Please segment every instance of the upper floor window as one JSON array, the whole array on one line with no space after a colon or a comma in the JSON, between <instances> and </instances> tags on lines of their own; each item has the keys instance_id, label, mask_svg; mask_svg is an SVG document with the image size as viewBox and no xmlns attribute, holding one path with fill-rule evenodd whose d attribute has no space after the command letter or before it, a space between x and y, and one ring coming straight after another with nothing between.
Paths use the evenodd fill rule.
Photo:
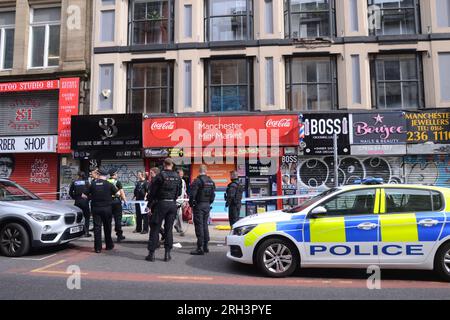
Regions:
<instances>
[{"instance_id":1,"label":"upper floor window","mask_svg":"<svg viewBox=\"0 0 450 320\"><path fill-rule=\"evenodd\" d=\"M253 5L252 0L209 0L207 3L205 16L206 38L209 41L222 41L245 40L253 39Z\"/></svg>"},{"instance_id":2,"label":"upper floor window","mask_svg":"<svg viewBox=\"0 0 450 320\"><path fill-rule=\"evenodd\" d=\"M372 102L373 106L377 108L398 109L419 108L423 107L422 63L419 54L404 54L400 55L376 55L372 57L371 66Z\"/></svg>"},{"instance_id":3,"label":"upper floor window","mask_svg":"<svg viewBox=\"0 0 450 320\"><path fill-rule=\"evenodd\" d=\"M371 35L393 35L416 34L420 32L419 13L419 5L418 0L368 0L369 11L369 31Z\"/></svg>"},{"instance_id":4,"label":"upper floor window","mask_svg":"<svg viewBox=\"0 0 450 320\"><path fill-rule=\"evenodd\" d=\"M295 110L308 111L310 110L317 111L337 109L336 84L336 61L334 57L302 57L300 58L288 58L286 61L286 104L289 110Z\"/></svg>"},{"instance_id":5,"label":"upper floor window","mask_svg":"<svg viewBox=\"0 0 450 320\"><path fill-rule=\"evenodd\" d=\"M172 43L174 38L174 0L133 0L131 6L130 32L131 42L132 45L152 44L161 44Z\"/></svg>"},{"instance_id":6,"label":"upper floor window","mask_svg":"<svg viewBox=\"0 0 450 320\"><path fill-rule=\"evenodd\" d=\"M207 61L205 85L205 92L207 111L213 112L234 111L251 111L253 103L253 60L244 58L242 59L219 59Z\"/></svg>"},{"instance_id":7,"label":"upper floor window","mask_svg":"<svg viewBox=\"0 0 450 320\"><path fill-rule=\"evenodd\" d=\"M161 62L151 62L149 63L136 63L130 65L128 85L129 109L130 113L173 113L173 63Z\"/></svg>"},{"instance_id":8,"label":"upper floor window","mask_svg":"<svg viewBox=\"0 0 450 320\"><path fill-rule=\"evenodd\" d=\"M335 13L334 0L284 0L285 38L310 38L331 37L335 35Z\"/></svg>"},{"instance_id":9,"label":"upper floor window","mask_svg":"<svg viewBox=\"0 0 450 320\"><path fill-rule=\"evenodd\" d=\"M12 69L13 65L14 46L15 16L15 12L0 12L0 69Z\"/></svg>"},{"instance_id":10,"label":"upper floor window","mask_svg":"<svg viewBox=\"0 0 450 320\"><path fill-rule=\"evenodd\" d=\"M33 68L42 68L58 66L60 58L60 37L61 15L61 7L53 7L51 8L33 8L31 18L30 47L30 61L29 66Z\"/></svg>"}]
</instances>

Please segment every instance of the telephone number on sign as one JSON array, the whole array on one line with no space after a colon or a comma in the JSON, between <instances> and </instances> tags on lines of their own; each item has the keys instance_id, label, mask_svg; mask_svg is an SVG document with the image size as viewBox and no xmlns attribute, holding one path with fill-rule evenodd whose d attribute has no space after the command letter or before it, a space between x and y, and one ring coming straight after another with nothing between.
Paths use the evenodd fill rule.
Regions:
<instances>
[{"instance_id":1,"label":"telephone number on sign","mask_svg":"<svg viewBox=\"0 0 450 320\"><path fill-rule=\"evenodd\" d=\"M407 135L407 141L428 141L431 137L431 141L446 141L450 140L450 131L435 131L430 133L426 132L408 132Z\"/></svg>"}]
</instances>

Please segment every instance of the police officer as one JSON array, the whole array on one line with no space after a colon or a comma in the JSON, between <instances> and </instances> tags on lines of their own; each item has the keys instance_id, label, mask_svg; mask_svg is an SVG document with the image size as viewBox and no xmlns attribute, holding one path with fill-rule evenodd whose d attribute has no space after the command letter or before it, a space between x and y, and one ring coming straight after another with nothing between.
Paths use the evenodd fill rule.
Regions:
<instances>
[{"instance_id":1,"label":"police officer","mask_svg":"<svg viewBox=\"0 0 450 320\"><path fill-rule=\"evenodd\" d=\"M216 186L212 179L206 175L207 171L207 167L205 165L201 165L199 171L199 176L192 182L189 200L189 204L193 209L193 218L197 240L197 249L191 252L192 255L202 255L209 252L208 245L209 239L210 241L209 235L208 222L212 203L214 202Z\"/></svg>"},{"instance_id":2,"label":"police officer","mask_svg":"<svg viewBox=\"0 0 450 320\"><path fill-rule=\"evenodd\" d=\"M116 187L119 191L119 196L113 195L112 200L112 214L114 219L115 225L115 230L117 238L117 243L119 243L126 238L123 236L122 223L122 216L123 210L122 205L122 201L126 202L126 197L123 188L122 183L118 180L117 171L116 169L111 169L109 173L110 173L110 178L107 180Z\"/></svg>"},{"instance_id":3,"label":"police officer","mask_svg":"<svg viewBox=\"0 0 450 320\"><path fill-rule=\"evenodd\" d=\"M98 177L91 183L89 190L89 197L91 201L91 208L94 221L94 248L96 253L101 253L102 249L102 243L101 230L103 225L105 237L106 250L112 250L114 246L111 235L112 223L112 196L119 196L119 190L112 184L106 180L108 173L104 170L100 169L98 172Z\"/></svg>"},{"instance_id":4,"label":"police officer","mask_svg":"<svg viewBox=\"0 0 450 320\"><path fill-rule=\"evenodd\" d=\"M230 171L230 177L231 181L228 185L225 194L226 207L228 207L229 219L230 226L232 227L234 223L236 223L239 219L242 198L243 196L244 188L239 181L239 179L237 171Z\"/></svg>"},{"instance_id":5,"label":"police officer","mask_svg":"<svg viewBox=\"0 0 450 320\"><path fill-rule=\"evenodd\" d=\"M80 208L83 212L85 220L85 237L91 237L89 230L90 218L91 216L89 204L88 194L90 186L89 182L86 178L85 172L79 171L77 179L72 182L70 186L69 193L70 197L75 200L74 205Z\"/></svg>"},{"instance_id":6,"label":"police officer","mask_svg":"<svg viewBox=\"0 0 450 320\"><path fill-rule=\"evenodd\" d=\"M148 198L148 206L152 213L150 219L150 233L148 247L149 254L146 258L147 261L155 261L155 257L154 253L158 246L159 238L159 233L163 220L164 222L165 237L164 241L165 251L164 261L170 261L171 257L170 252L173 245L173 226L177 213L176 199L181 195L182 189L182 184L181 179L177 173L173 171L173 163L172 159L168 158L164 160L164 170L155 177L152 181Z\"/></svg>"}]
</instances>

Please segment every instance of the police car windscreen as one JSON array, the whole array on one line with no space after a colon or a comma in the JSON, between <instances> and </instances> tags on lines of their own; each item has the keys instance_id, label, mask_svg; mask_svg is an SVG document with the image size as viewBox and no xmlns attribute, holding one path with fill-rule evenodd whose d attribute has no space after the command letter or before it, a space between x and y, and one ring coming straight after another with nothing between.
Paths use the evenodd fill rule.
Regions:
<instances>
[{"instance_id":1,"label":"police car windscreen","mask_svg":"<svg viewBox=\"0 0 450 320\"><path fill-rule=\"evenodd\" d=\"M314 204L330 194L340 190L337 188L332 188L320 194L315 196L310 199L305 201L301 204L298 206L291 209L287 209L283 210L283 212L292 213L296 213L301 211Z\"/></svg>"}]
</instances>

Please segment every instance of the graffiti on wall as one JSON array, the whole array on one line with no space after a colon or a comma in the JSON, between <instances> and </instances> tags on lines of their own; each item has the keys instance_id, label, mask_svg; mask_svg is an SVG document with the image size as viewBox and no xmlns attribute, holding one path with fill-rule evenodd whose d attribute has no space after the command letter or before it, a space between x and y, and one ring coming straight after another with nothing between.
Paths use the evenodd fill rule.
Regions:
<instances>
[{"instance_id":1,"label":"graffiti on wall","mask_svg":"<svg viewBox=\"0 0 450 320\"><path fill-rule=\"evenodd\" d=\"M71 200L71 196L70 198L69 193L70 186L72 182L76 177L79 170L79 165L72 159L68 159L66 165L61 165L60 170L60 200Z\"/></svg>"},{"instance_id":2,"label":"graffiti on wall","mask_svg":"<svg viewBox=\"0 0 450 320\"><path fill-rule=\"evenodd\" d=\"M102 165L102 168L107 171L113 170L117 170L118 180L122 183L124 190L126 196L128 200L132 199L134 195L134 190L135 184L138 179L138 173L131 168L127 164L120 165L110 164Z\"/></svg>"},{"instance_id":3,"label":"graffiti on wall","mask_svg":"<svg viewBox=\"0 0 450 320\"><path fill-rule=\"evenodd\" d=\"M369 157L365 158L348 156L339 159L338 177L339 185L347 185L354 184L356 180L372 177L382 178L387 183L394 184L405 183L450 186L450 156L445 155L443 156L419 156L397 157ZM283 181L283 186L289 182L291 186L293 181L297 181L297 194L314 194L326 190L335 186L335 174L333 157L316 157L300 159L296 164L291 164L282 169ZM284 187L284 191L293 187Z\"/></svg>"},{"instance_id":4,"label":"graffiti on wall","mask_svg":"<svg viewBox=\"0 0 450 320\"><path fill-rule=\"evenodd\" d=\"M30 181L31 183L44 184L50 184L50 177L49 166L46 159L44 159L36 158L31 166L30 177Z\"/></svg>"}]
</instances>

